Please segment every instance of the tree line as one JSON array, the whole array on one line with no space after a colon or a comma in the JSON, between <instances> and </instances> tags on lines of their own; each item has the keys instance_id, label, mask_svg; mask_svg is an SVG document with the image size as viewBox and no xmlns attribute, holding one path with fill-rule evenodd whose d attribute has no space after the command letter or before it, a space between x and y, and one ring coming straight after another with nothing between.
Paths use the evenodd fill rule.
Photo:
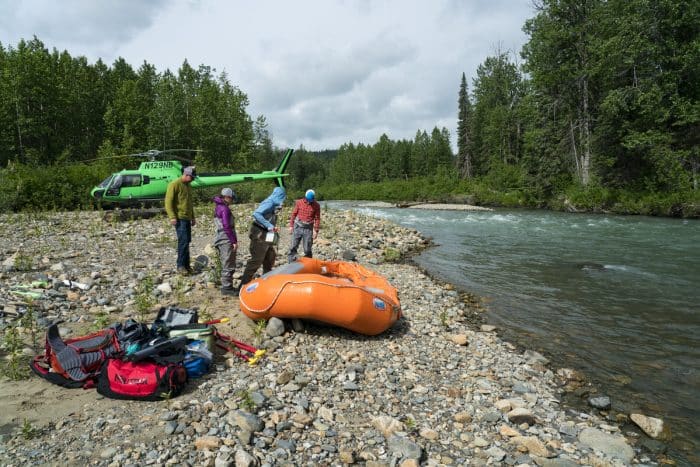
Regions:
<instances>
[{"instance_id":1,"label":"tree line","mask_svg":"<svg viewBox=\"0 0 700 467\"><path fill-rule=\"evenodd\" d=\"M700 152L700 4L690 0L536 0L537 15L525 22L524 29L530 38L522 50L523 65L519 68L509 54L500 51L479 66L470 95L463 75L459 95L458 166L463 177L476 177L506 168L517 170L528 184L547 198L573 185L586 189L629 190L640 193L698 192Z\"/></svg>"},{"instance_id":2,"label":"tree line","mask_svg":"<svg viewBox=\"0 0 700 467\"><path fill-rule=\"evenodd\" d=\"M90 189L111 171L136 166L139 161L114 157L154 149L186 148L199 151L184 155L205 169L234 168L249 171L272 168L278 159L264 116L251 119L246 110L249 103L247 95L230 82L225 73L217 73L212 67L201 65L195 69L186 60L176 72L165 70L161 72L145 61L137 70L120 57L110 67L100 60L91 65L85 57L73 57L66 51L48 50L38 38L22 40L14 47L0 44L0 168L4 181L0 190L0 211L37 207L74 208L89 201L86 196Z\"/></svg>"},{"instance_id":3,"label":"tree line","mask_svg":"<svg viewBox=\"0 0 700 467\"><path fill-rule=\"evenodd\" d=\"M497 204L671 215L699 216L700 205L700 3L687 0L535 0L536 15L523 25L529 39L517 60L513 53L499 50L479 65L470 88L463 72L459 86L457 104L457 152L450 166L448 153L430 152L450 139L434 130L429 139L419 133L412 142L390 140L383 134L374 146L345 144L330 168L328 190L338 192L338 183L348 183L347 193L354 191L352 183L371 181L387 183L405 177L427 176L438 180L427 193L430 197L448 199L458 193L471 193L473 200ZM417 197L426 195L425 184L412 184L422 190L420 195L407 185L377 187L377 192Z\"/></svg>"},{"instance_id":4,"label":"tree line","mask_svg":"<svg viewBox=\"0 0 700 467\"><path fill-rule=\"evenodd\" d=\"M254 122L245 110L249 103L247 95L231 83L225 74L203 65L195 69L186 60L175 74L169 70L158 72L154 66L145 62L136 70L120 57L109 67L100 60L90 65L84 57L73 57L67 52L49 51L37 37L28 41L22 40L14 47L0 45L0 165L5 166L11 161L24 164L41 165L81 161L105 155L115 148L121 155L149 149L185 148L201 150L200 161L214 168L237 164L257 167L271 156L272 143L264 117L260 116Z\"/></svg>"},{"instance_id":5,"label":"tree line","mask_svg":"<svg viewBox=\"0 0 700 467\"><path fill-rule=\"evenodd\" d=\"M477 203L671 215L699 216L700 206L700 3L684 0L535 0L536 14L522 26L529 37L518 58L513 52L497 50L480 64L470 84L462 72L456 95L457 154L452 153L448 129L418 129L413 140L393 140L384 133L372 144L350 142L324 151L308 151L300 145L289 167L291 192L313 186L328 198L464 200ZM279 157L263 115L253 120L247 113L248 97L221 73L201 64L196 70L185 61L176 73L157 70L145 61L137 70L120 58L110 66L46 48L36 37L12 47L0 45L0 173L6 181L0 185L0 211L52 202L50 197L38 199L32 190L41 191L45 178L62 170L65 162L79 162L98 157L102 163L96 170L84 165L76 175L65 169L72 185L88 177L92 186L106 173L111 156L149 149L187 148L204 150L196 155L197 165L213 169L224 167L249 171L273 167ZM72 207L78 198L55 202L63 207ZM53 191L71 192L54 181Z\"/></svg>"}]
</instances>

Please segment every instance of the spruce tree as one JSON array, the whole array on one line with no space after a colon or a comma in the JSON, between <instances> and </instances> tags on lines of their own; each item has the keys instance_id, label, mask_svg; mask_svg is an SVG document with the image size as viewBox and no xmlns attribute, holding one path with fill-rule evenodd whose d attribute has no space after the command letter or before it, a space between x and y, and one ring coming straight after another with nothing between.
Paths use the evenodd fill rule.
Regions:
<instances>
[{"instance_id":1,"label":"spruce tree","mask_svg":"<svg viewBox=\"0 0 700 467\"><path fill-rule=\"evenodd\" d=\"M460 86L458 106L458 130L457 128L458 138L457 142L458 148L458 153L457 162L459 173L462 178L471 178L473 175L472 167L471 144L471 138L470 129L472 109L468 94L466 78L463 72Z\"/></svg>"}]
</instances>

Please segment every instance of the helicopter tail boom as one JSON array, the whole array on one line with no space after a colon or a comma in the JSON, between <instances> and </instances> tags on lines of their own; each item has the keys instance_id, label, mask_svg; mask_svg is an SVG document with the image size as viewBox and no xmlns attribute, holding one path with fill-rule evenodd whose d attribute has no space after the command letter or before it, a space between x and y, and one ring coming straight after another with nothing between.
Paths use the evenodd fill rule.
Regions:
<instances>
[{"instance_id":1,"label":"helicopter tail boom","mask_svg":"<svg viewBox=\"0 0 700 467\"><path fill-rule=\"evenodd\" d=\"M257 173L239 174L234 173L224 174L220 173L214 174L203 173L198 175L192 183L193 187L217 186L226 184L261 180L270 179L274 180L277 186L284 187L284 178L289 175L284 173L293 153L294 149L288 149L276 169Z\"/></svg>"},{"instance_id":2,"label":"helicopter tail boom","mask_svg":"<svg viewBox=\"0 0 700 467\"><path fill-rule=\"evenodd\" d=\"M282 175L284 173L294 151L294 150L290 148L286 152L283 158L278 166L274 171ZM276 184L281 187L285 187L283 178L280 176L275 179Z\"/></svg>"}]
</instances>

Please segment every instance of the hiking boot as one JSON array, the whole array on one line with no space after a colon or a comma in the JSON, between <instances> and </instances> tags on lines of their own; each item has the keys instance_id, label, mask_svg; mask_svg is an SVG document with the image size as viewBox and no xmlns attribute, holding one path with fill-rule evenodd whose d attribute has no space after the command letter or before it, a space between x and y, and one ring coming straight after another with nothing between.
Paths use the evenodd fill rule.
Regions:
<instances>
[{"instance_id":1,"label":"hiking boot","mask_svg":"<svg viewBox=\"0 0 700 467\"><path fill-rule=\"evenodd\" d=\"M178 275L187 276L191 275L191 270L187 268L183 267L178 267L177 270Z\"/></svg>"},{"instance_id":2,"label":"hiking boot","mask_svg":"<svg viewBox=\"0 0 700 467\"><path fill-rule=\"evenodd\" d=\"M222 295L233 296L239 295L238 294L240 289L229 286L227 287L221 287L221 291Z\"/></svg>"}]
</instances>

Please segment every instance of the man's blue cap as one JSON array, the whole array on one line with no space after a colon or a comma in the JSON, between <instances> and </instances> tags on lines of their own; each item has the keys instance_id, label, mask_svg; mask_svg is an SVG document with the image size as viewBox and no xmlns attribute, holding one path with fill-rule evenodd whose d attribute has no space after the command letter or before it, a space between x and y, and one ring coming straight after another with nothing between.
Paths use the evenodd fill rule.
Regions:
<instances>
[{"instance_id":1,"label":"man's blue cap","mask_svg":"<svg viewBox=\"0 0 700 467\"><path fill-rule=\"evenodd\" d=\"M310 202L314 200L315 198L315 194L314 190L310 189L308 190L307 190L305 194L305 198Z\"/></svg>"}]
</instances>

